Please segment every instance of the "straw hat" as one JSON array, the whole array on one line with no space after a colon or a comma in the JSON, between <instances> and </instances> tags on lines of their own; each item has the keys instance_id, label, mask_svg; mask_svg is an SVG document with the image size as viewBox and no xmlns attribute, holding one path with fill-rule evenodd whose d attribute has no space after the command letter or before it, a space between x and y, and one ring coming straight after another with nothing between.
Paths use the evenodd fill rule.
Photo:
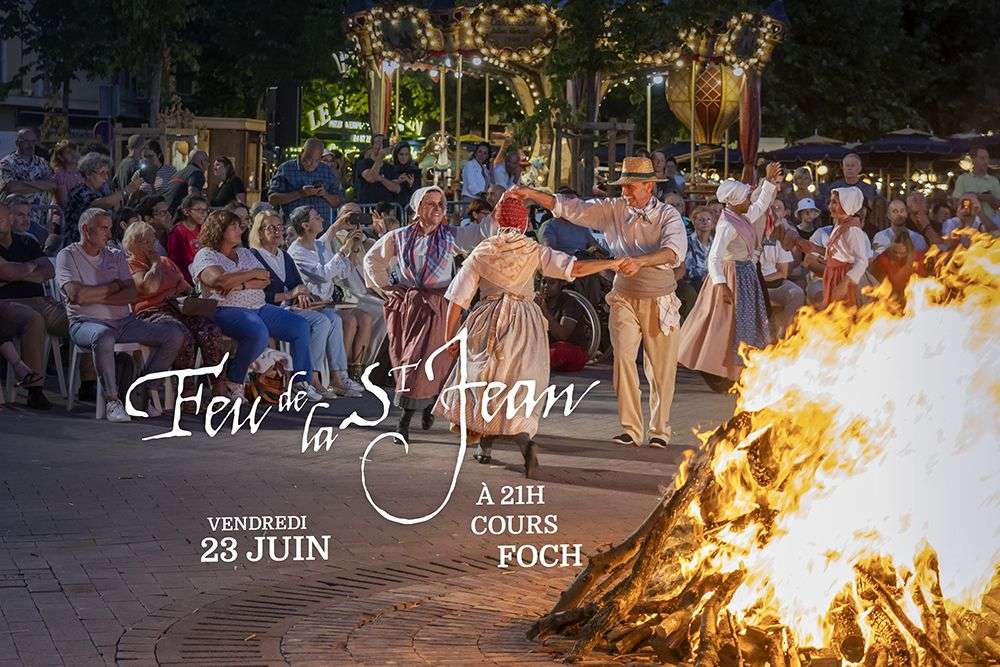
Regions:
<instances>
[{"instance_id":1,"label":"straw hat","mask_svg":"<svg viewBox=\"0 0 1000 667\"><path fill-rule=\"evenodd\" d=\"M624 159L619 179L608 184L611 185L621 185L627 183L650 182L658 182L670 180L666 178L657 178L655 172L651 159L644 157L626 157Z\"/></svg>"}]
</instances>

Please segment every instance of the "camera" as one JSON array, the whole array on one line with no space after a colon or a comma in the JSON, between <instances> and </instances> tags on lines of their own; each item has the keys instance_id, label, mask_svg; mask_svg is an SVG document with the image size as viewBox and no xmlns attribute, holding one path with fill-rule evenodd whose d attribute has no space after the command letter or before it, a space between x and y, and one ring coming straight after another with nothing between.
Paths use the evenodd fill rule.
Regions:
<instances>
[{"instance_id":1,"label":"camera","mask_svg":"<svg viewBox=\"0 0 1000 667\"><path fill-rule=\"evenodd\" d=\"M141 178L148 183L153 184L155 180L157 171L156 166L144 159L139 162L137 171L139 172Z\"/></svg>"},{"instance_id":2,"label":"camera","mask_svg":"<svg viewBox=\"0 0 1000 667\"><path fill-rule=\"evenodd\" d=\"M363 212L355 212L351 214L350 220L353 225L360 228L370 227L372 223L371 215Z\"/></svg>"}]
</instances>

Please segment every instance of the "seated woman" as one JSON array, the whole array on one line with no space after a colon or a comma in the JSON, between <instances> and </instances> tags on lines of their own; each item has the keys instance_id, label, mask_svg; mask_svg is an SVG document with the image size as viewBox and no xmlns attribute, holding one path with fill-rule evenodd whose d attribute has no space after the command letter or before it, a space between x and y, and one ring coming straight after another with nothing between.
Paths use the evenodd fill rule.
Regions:
<instances>
[{"instance_id":1,"label":"seated woman","mask_svg":"<svg viewBox=\"0 0 1000 667\"><path fill-rule=\"evenodd\" d=\"M250 250L241 246L241 228L238 217L230 211L221 210L210 213L201 228L199 239L202 246L191 265L190 272L206 298L214 298L218 304L214 319L224 334L234 339L236 346L235 355L230 359L226 373L226 394L235 400L244 397L244 386L249 366L267 346L271 336L291 343L294 378L293 389L305 393L310 400L317 401L323 397L309 383L313 370L309 349L309 324L303 317L267 302L263 290L271 284L271 276Z\"/></svg>"},{"instance_id":2,"label":"seated woman","mask_svg":"<svg viewBox=\"0 0 1000 667\"><path fill-rule=\"evenodd\" d=\"M139 295L139 300L131 307L137 318L154 322L173 324L184 330L184 340L174 360L173 369L190 369L196 367L197 349L202 351L202 366L212 367L219 364L224 357L227 347L220 328L208 317L183 315L173 299L193 292L192 287L184 278L179 268L172 260L159 254L156 249L156 230L146 221L133 222L125 231L121 244L128 256L128 266ZM213 391L217 396L226 393L223 378L217 378L213 383Z\"/></svg>"},{"instance_id":3,"label":"seated woman","mask_svg":"<svg viewBox=\"0 0 1000 667\"><path fill-rule=\"evenodd\" d=\"M362 387L348 378L346 357L341 317L333 307L315 308L309 289L303 282L301 275L291 256L282 249L285 231L280 215L275 210L258 213L249 232L249 243L253 253L269 272L271 283L264 291L267 302L288 308L308 321L310 329L310 353L315 371L311 380L313 387L325 398L332 399L338 395L361 396ZM330 370L331 387L323 387L318 370L325 360Z\"/></svg>"},{"instance_id":4,"label":"seated woman","mask_svg":"<svg viewBox=\"0 0 1000 667\"><path fill-rule=\"evenodd\" d=\"M886 251L877 256L871 266L871 273L880 281L889 280L892 290L892 298L901 302L905 302L905 291L911 277L916 274L923 275L922 261L925 253L918 252L915 248L911 236L905 228L896 231Z\"/></svg>"},{"instance_id":5,"label":"seated woman","mask_svg":"<svg viewBox=\"0 0 1000 667\"><path fill-rule=\"evenodd\" d=\"M17 382L16 386L26 388L28 395L27 406L32 409L47 410L51 408L51 404L43 393L44 375L33 370L22 358L14 344L15 341L21 340L21 351L27 356L41 357L41 343L45 333L43 317L25 305L8 301L0 301L0 356L13 371ZM5 388L0 384L0 395ZM29 352L29 348L33 348L33 352Z\"/></svg>"},{"instance_id":6,"label":"seated woman","mask_svg":"<svg viewBox=\"0 0 1000 667\"><path fill-rule=\"evenodd\" d=\"M288 251L311 294L320 300L332 301L339 282L347 286L343 293L351 292L352 300L357 302L357 307L338 311L343 322L343 337L348 367L355 371L364 364L366 356L379 332L377 326L381 322L381 330L384 334L384 320L381 315L381 303L378 311L363 300L367 293L359 268L352 260L354 255L363 255L364 233L352 222L352 208L346 204L341 210L337 219L321 237L322 220L316 211L309 207L298 207L291 214L290 221L298 237L289 247ZM339 235L343 230L343 243Z\"/></svg>"}]
</instances>

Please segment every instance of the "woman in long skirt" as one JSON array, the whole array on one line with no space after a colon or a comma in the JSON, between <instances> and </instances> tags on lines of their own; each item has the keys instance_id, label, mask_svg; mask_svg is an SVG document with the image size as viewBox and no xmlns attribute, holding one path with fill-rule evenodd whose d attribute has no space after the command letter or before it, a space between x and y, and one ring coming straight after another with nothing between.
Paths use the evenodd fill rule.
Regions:
<instances>
[{"instance_id":1,"label":"woman in long skirt","mask_svg":"<svg viewBox=\"0 0 1000 667\"><path fill-rule=\"evenodd\" d=\"M678 362L686 367L706 374L708 379L720 378L732 382L737 380L742 369L742 361L738 353L740 342L758 348L766 346L770 340L767 306L757 269L769 209L781 179L780 165L772 162L767 168L767 180L763 182L755 200L751 201L751 187L733 179L727 179L718 188L717 197L726 207L720 216L708 257L708 278L704 282L691 312L682 325Z\"/></svg>"},{"instance_id":2,"label":"woman in long skirt","mask_svg":"<svg viewBox=\"0 0 1000 667\"><path fill-rule=\"evenodd\" d=\"M480 243L465 261L444 296L449 301L447 336L452 339L459 329L462 311L468 310L478 290L481 298L466 320L468 359L458 361L444 385L434 412L456 424L464 420L467 430L483 436L475 458L481 463L490 463L493 440L508 435L516 440L524 458L526 476L532 477L537 466L533 438L538 428L540 405L529 413L523 407L518 414L507 415L506 405L521 406L530 393L537 396L548 387L550 369L547 324L539 306L535 303L534 280L536 273L569 281L607 269L617 269L622 260L578 260L573 256L542 246L524 235L529 214L520 199L504 195L494 211L498 232ZM466 390L466 409L463 417L459 391L455 386L463 382L503 383L503 391L488 391L486 386Z\"/></svg>"}]
</instances>

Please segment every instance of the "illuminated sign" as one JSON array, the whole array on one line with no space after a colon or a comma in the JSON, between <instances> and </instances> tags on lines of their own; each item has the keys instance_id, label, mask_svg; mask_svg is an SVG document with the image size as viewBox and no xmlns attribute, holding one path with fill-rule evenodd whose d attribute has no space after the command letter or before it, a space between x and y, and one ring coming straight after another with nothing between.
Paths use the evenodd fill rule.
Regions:
<instances>
[{"instance_id":1,"label":"illuminated sign","mask_svg":"<svg viewBox=\"0 0 1000 667\"><path fill-rule=\"evenodd\" d=\"M365 120L360 120L347 114L346 99L342 97L337 97L328 102L322 103L315 108L307 111L306 116L309 133L314 133L321 128L350 132L352 141L360 143L370 142L370 135L364 132L369 129L369 123ZM423 136L424 121L402 117L396 129L399 134L405 134L413 136Z\"/></svg>"}]
</instances>

